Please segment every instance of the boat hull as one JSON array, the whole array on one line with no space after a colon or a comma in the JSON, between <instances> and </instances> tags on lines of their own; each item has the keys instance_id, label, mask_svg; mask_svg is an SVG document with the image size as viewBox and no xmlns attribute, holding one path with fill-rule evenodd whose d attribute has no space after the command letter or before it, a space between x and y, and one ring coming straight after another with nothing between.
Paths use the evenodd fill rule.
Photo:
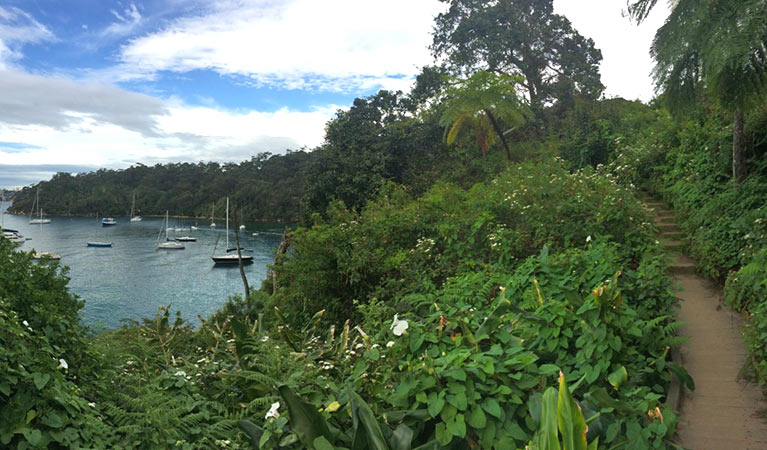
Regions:
<instances>
[{"instance_id":1,"label":"boat hull","mask_svg":"<svg viewBox=\"0 0 767 450\"><path fill-rule=\"evenodd\" d=\"M87 245L89 247L112 247L112 243L111 242L107 243L103 242L88 242Z\"/></svg>"},{"instance_id":2,"label":"boat hull","mask_svg":"<svg viewBox=\"0 0 767 450\"><path fill-rule=\"evenodd\" d=\"M159 244L157 247L158 250L180 250L185 249L184 245L177 242L166 242Z\"/></svg>"},{"instance_id":3,"label":"boat hull","mask_svg":"<svg viewBox=\"0 0 767 450\"><path fill-rule=\"evenodd\" d=\"M213 256L211 257L216 265L239 265L239 259L237 255L230 255ZM253 257L243 255L241 259L243 264L249 264L253 262Z\"/></svg>"}]
</instances>

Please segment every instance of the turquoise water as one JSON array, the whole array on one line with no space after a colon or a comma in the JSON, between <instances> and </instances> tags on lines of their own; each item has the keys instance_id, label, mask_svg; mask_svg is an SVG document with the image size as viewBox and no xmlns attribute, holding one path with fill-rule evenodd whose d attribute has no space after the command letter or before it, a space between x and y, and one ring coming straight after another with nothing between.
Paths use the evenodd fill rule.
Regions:
<instances>
[{"instance_id":1,"label":"turquoise water","mask_svg":"<svg viewBox=\"0 0 767 450\"><path fill-rule=\"evenodd\" d=\"M128 217L116 217L118 225L104 228L96 218L67 217L50 216L52 223L43 225L29 225L28 217L4 214L5 227L18 230L26 237L32 239L19 246L20 250L46 251L61 254L61 264L69 266L70 290L86 302L81 314L83 321L93 326L119 327L121 318L139 319L156 315L159 306L171 303L173 310L180 310L184 318L195 324L199 323L197 316L207 317L231 296L244 291L238 267L216 267L210 258L218 237L218 254L225 248L224 221L216 221L220 229L212 230L207 226L208 221L201 221L199 230L175 233L179 236L189 235L197 238L197 242L187 242L185 250L156 250L155 245L162 222L162 218L144 218L142 222L130 222ZM254 250L245 254L254 256L254 263L244 266L249 285L258 287L266 276L267 264L272 264L274 251L279 245L284 225L246 223L247 231L240 233L241 247ZM86 246L87 241L112 241L113 248L95 248ZM193 220L178 222L187 227L193 224ZM234 234L230 230L230 244L234 247ZM10 203L1 203L0 210L5 210ZM170 218L171 225L176 226L176 219Z\"/></svg>"}]
</instances>

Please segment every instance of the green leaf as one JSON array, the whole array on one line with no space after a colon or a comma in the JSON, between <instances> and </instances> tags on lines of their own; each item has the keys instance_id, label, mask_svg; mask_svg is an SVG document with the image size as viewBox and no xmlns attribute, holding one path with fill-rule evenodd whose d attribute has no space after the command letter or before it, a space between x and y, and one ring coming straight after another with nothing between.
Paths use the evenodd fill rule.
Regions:
<instances>
[{"instance_id":1,"label":"green leaf","mask_svg":"<svg viewBox=\"0 0 767 450\"><path fill-rule=\"evenodd\" d=\"M536 433L534 439L538 449L545 450L560 450L560 445L558 437L557 400L557 390L551 387L544 392L542 401L540 427Z\"/></svg>"},{"instance_id":2,"label":"green leaf","mask_svg":"<svg viewBox=\"0 0 767 450\"><path fill-rule=\"evenodd\" d=\"M691 391L695 391L695 384L693 379L686 370L680 365L676 363L670 362L667 366L670 371L676 376L685 387Z\"/></svg>"},{"instance_id":3,"label":"green leaf","mask_svg":"<svg viewBox=\"0 0 767 450\"><path fill-rule=\"evenodd\" d=\"M488 413L493 416L500 419L502 415L502 410L497 400L493 398L486 398L482 405L483 409Z\"/></svg>"},{"instance_id":4,"label":"green leaf","mask_svg":"<svg viewBox=\"0 0 767 450\"><path fill-rule=\"evenodd\" d=\"M487 419L485 414L481 407L473 407L468 417L467 421L470 426L475 429L481 429L485 427L487 423Z\"/></svg>"},{"instance_id":5,"label":"green leaf","mask_svg":"<svg viewBox=\"0 0 767 450\"><path fill-rule=\"evenodd\" d=\"M281 396L287 405L291 427L298 437L301 442L306 446L311 446L316 438L320 436L324 436L330 440L332 437L327 424L323 416L319 413L315 407L304 401L293 392L289 387L282 385L278 389Z\"/></svg>"},{"instance_id":6,"label":"green leaf","mask_svg":"<svg viewBox=\"0 0 767 450\"><path fill-rule=\"evenodd\" d=\"M240 429L247 434L255 445L259 445L259 443L264 432L264 430L248 420L240 420L237 422Z\"/></svg>"},{"instance_id":7,"label":"green leaf","mask_svg":"<svg viewBox=\"0 0 767 450\"><path fill-rule=\"evenodd\" d=\"M447 430L446 423L440 422L435 425L435 436L439 444L444 447L448 445L454 436L449 432Z\"/></svg>"},{"instance_id":8,"label":"green leaf","mask_svg":"<svg viewBox=\"0 0 767 450\"><path fill-rule=\"evenodd\" d=\"M606 431L606 442L609 443L613 441L617 436L620 432L621 428L621 423L619 422L615 422L608 426L608 427Z\"/></svg>"},{"instance_id":9,"label":"green leaf","mask_svg":"<svg viewBox=\"0 0 767 450\"><path fill-rule=\"evenodd\" d=\"M55 412L51 411L51 412L46 413L43 417L41 421L43 424L48 426L52 428L59 428L63 426L66 422L62 417Z\"/></svg>"},{"instance_id":10,"label":"green leaf","mask_svg":"<svg viewBox=\"0 0 767 450\"><path fill-rule=\"evenodd\" d=\"M447 402L454 406L459 410L464 411L467 409L468 403L465 393L461 392L455 394L449 394L447 397Z\"/></svg>"},{"instance_id":11,"label":"green leaf","mask_svg":"<svg viewBox=\"0 0 767 450\"><path fill-rule=\"evenodd\" d=\"M352 414L352 420L354 428L354 433L352 450L390 450L381 430L380 426L370 408L360 396L349 387L346 388L350 399Z\"/></svg>"},{"instance_id":12,"label":"green leaf","mask_svg":"<svg viewBox=\"0 0 767 450\"><path fill-rule=\"evenodd\" d=\"M428 412L431 417L436 418L442 410L445 404L444 396L440 396L433 392L429 394L429 401L427 407Z\"/></svg>"},{"instance_id":13,"label":"green leaf","mask_svg":"<svg viewBox=\"0 0 767 450\"><path fill-rule=\"evenodd\" d=\"M562 436L563 450L587 450L586 433L586 425L585 420L580 410L571 395L566 383L564 375L560 373L560 380L558 396L557 410L559 430Z\"/></svg>"},{"instance_id":14,"label":"green leaf","mask_svg":"<svg viewBox=\"0 0 767 450\"><path fill-rule=\"evenodd\" d=\"M466 433L466 427L463 414L457 414L453 420L446 424L447 426L447 430L453 435L457 437L461 438L465 437Z\"/></svg>"},{"instance_id":15,"label":"green leaf","mask_svg":"<svg viewBox=\"0 0 767 450\"><path fill-rule=\"evenodd\" d=\"M313 448L316 450L335 450L335 448L324 436L320 436L316 438L315 438L313 442Z\"/></svg>"},{"instance_id":16,"label":"green leaf","mask_svg":"<svg viewBox=\"0 0 767 450\"><path fill-rule=\"evenodd\" d=\"M46 385L50 379L51 378L50 374L42 374L38 372L35 372L32 374L34 383L38 390L42 390Z\"/></svg>"},{"instance_id":17,"label":"green leaf","mask_svg":"<svg viewBox=\"0 0 767 450\"><path fill-rule=\"evenodd\" d=\"M411 450L411 446L414 434L413 430L404 424L400 424L394 431L389 441L392 450Z\"/></svg>"},{"instance_id":18,"label":"green leaf","mask_svg":"<svg viewBox=\"0 0 767 450\"><path fill-rule=\"evenodd\" d=\"M608 376L608 380L613 387L617 390L621 387L620 386L626 382L628 377L626 368L622 365Z\"/></svg>"},{"instance_id":19,"label":"green leaf","mask_svg":"<svg viewBox=\"0 0 767 450\"><path fill-rule=\"evenodd\" d=\"M42 435L41 431L36 429L32 430L28 428L25 428L22 433L29 444L34 447L38 446L42 439Z\"/></svg>"},{"instance_id":20,"label":"green leaf","mask_svg":"<svg viewBox=\"0 0 767 450\"><path fill-rule=\"evenodd\" d=\"M500 317L510 309L511 303L508 299L502 298L499 303L483 322L474 334L476 341L479 342L490 337L490 334L496 330L500 321Z\"/></svg>"}]
</instances>

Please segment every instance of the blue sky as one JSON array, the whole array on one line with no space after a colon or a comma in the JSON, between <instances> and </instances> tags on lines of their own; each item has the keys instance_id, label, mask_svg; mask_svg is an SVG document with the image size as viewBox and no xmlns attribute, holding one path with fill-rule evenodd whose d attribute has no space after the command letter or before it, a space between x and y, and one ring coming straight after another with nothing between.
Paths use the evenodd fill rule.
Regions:
<instances>
[{"instance_id":1,"label":"blue sky","mask_svg":"<svg viewBox=\"0 0 767 450\"><path fill-rule=\"evenodd\" d=\"M370 95L381 89L408 90L421 66L432 63L428 48L434 16L446 7L437 0L150 0L3 0L0 9L0 186L23 186L49 177L57 170L86 170L99 167L123 168L137 162L148 164L176 161L240 161L264 150L279 154L287 149L312 148L322 143L325 124L339 108L347 108L355 97ZM555 9L569 18L581 33L594 39L605 55L602 72L608 95L647 100L652 96L648 50L653 32L662 21L662 14L637 29L621 16L624 0L555 0Z\"/></svg>"}]
</instances>

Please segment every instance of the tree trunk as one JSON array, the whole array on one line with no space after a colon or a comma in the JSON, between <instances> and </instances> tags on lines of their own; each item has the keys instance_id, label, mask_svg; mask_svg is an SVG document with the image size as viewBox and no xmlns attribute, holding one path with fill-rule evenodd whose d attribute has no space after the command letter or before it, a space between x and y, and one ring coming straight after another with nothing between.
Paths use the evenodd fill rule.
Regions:
<instances>
[{"instance_id":1,"label":"tree trunk","mask_svg":"<svg viewBox=\"0 0 767 450\"><path fill-rule=\"evenodd\" d=\"M271 270L272 286L272 295L276 294L277 290L277 285L278 277L277 266L282 263L282 259L287 252L290 246L291 242L290 236L286 227L284 231L280 245L275 255L274 264Z\"/></svg>"},{"instance_id":2,"label":"tree trunk","mask_svg":"<svg viewBox=\"0 0 767 450\"><path fill-rule=\"evenodd\" d=\"M737 108L734 114L733 143L732 154L733 174L733 178L736 183L741 183L745 178L747 174L747 170L745 164L745 147L744 124L743 114L741 109Z\"/></svg>"},{"instance_id":3,"label":"tree trunk","mask_svg":"<svg viewBox=\"0 0 767 450\"><path fill-rule=\"evenodd\" d=\"M500 129L499 125L490 110L484 108L484 111L487 115L496 133L500 138L504 147L507 157L510 163L513 163L514 161L511 154L510 148L503 133Z\"/></svg>"}]
</instances>

